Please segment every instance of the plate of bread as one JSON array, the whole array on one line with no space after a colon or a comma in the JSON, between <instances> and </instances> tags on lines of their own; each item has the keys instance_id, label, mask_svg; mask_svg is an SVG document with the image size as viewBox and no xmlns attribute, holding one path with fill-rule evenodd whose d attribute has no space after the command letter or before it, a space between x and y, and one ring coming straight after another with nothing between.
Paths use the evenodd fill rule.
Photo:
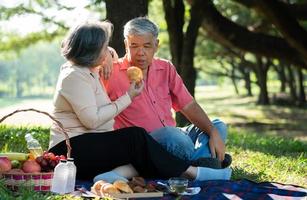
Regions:
<instances>
[{"instance_id":1,"label":"plate of bread","mask_svg":"<svg viewBox=\"0 0 307 200\"><path fill-rule=\"evenodd\" d=\"M100 197L121 198L135 198L156 197L161 197L163 196L163 192L159 191L155 188L155 185L150 183L146 184L145 180L141 177L133 177L131 181L127 182L126 182L122 180L117 180L112 183L109 183L103 180L100 180L95 183L91 188L91 192L99 196Z\"/></svg>"}]
</instances>

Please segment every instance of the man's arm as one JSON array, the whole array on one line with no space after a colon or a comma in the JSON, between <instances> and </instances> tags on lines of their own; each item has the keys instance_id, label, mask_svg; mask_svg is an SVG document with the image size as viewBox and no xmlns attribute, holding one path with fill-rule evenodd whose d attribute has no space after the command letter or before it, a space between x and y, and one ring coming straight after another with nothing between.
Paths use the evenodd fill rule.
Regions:
<instances>
[{"instance_id":1,"label":"man's arm","mask_svg":"<svg viewBox=\"0 0 307 200\"><path fill-rule=\"evenodd\" d=\"M211 153L212 157L217 157L220 161L224 160L225 150L225 145L219 134L217 129L214 127L209 118L205 112L195 100L193 100L193 101L186 105L181 111L188 119L188 120L203 131L208 134L210 138L209 141L209 146Z\"/></svg>"}]
</instances>

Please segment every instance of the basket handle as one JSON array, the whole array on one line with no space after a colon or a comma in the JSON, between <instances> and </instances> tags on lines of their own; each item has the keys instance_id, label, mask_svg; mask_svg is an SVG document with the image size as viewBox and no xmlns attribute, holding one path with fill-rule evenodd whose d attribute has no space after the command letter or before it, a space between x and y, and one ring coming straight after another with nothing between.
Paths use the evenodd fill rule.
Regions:
<instances>
[{"instance_id":1,"label":"basket handle","mask_svg":"<svg viewBox=\"0 0 307 200\"><path fill-rule=\"evenodd\" d=\"M6 119L7 118L17 113L21 112L25 112L32 111L43 114L47 116L57 124L61 130L65 137L66 144L67 150L67 158L70 158L71 154L71 148L72 150L70 143L69 137L62 124L62 123L49 114L49 113L42 111L31 108L29 109L20 109L16 110L11 113L6 115L0 119L0 123Z\"/></svg>"}]
</instances>

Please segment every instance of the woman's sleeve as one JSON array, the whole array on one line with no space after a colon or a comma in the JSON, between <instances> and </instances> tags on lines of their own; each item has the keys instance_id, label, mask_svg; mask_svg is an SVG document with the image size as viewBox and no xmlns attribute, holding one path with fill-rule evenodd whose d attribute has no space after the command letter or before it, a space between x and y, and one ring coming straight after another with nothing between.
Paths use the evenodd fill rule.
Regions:
<instances>
[{"instance_id":1,"label":"woman's sleeve","mask_svg":"<svg viewBox=\"0 0 307 200\"><path fill-rule=\"evenodd\" d=\"M81 122L86 128L91 129L95 129L100 126L111 120L131 103L131 100L128 94L123 95L115 101L99 107L97 106L95 92L93 87L92 87L88 78L81 74L76 73L66 77L62 83L61 93L66 99L70 104L72 108Z\"/></svg>"}]
</instances>

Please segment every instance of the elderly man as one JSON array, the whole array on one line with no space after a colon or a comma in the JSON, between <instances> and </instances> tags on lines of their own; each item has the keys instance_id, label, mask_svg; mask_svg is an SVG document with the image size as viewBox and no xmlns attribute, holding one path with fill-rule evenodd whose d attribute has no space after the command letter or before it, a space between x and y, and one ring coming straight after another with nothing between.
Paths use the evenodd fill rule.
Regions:
<instances>
[{"instance_id":1,"label":"elderly man","mask_svg":"<svg viewBox=\"0 0 307 200\"><path fill-rule=\"evenodd\" d=\"M142 16L131 20L124 26L124 31L126 55L115 63L114 62L112 74L107 81L103 80L108 94L112 100L117 98L125 93L130 84L127 74L127 69L131 66L137 66L142 70L144 79L145 87L141 94L123 111L115 118L114 129L133 126L139 126L145 128L150 134L154 138L170 152L179 157L184 159L193 161L209 157L218 159L222 167L228 167L231 161L231 157L227 154L225 160L225 143L227 132L226 124L219 120L214 120L211 122L205 112L190 94L183 83L175 68L170 61L153 57L157 51L159 43L158 36L159 31L157 25ZM178 128L172 115L171 109L181 113L187 117L192 124L182 128Z\"/></svg>"}]
</instances>

